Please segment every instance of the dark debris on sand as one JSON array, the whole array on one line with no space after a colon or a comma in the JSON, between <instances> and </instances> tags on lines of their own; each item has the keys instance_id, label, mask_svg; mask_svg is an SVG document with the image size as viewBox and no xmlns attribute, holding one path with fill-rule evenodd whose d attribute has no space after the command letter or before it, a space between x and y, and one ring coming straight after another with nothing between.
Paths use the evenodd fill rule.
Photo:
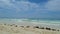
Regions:
<instances>
[{"instance_id":1,"label":"dark debris on sand","mask_svg":"<svg viewBox=\"0 0 60 34\"><path fill-rule=\"evenodd\" d=\"M46 28L37 26L33 26L33 28L43 29L55 31L60 31L60 30L58 30L47 27ZM11 25L9 26L19 27L17 25L13 24ZM29 28L31 26L26 26L26 28ZM22 27L24 28L24 26L19 26ZM6 25L8 24L3 24Z\"/></svg>"},{"instance_id":2,"label":"dark debris on sand","mask_svg":"<svg viewBox=\"0 0 60 34\"><path fill-rule=\"evenodd\" d=\"M46 27L46 30L51 30L51 28Z\"/></svg>"},{"instance_id":3,"label":"dark debris on sand","mask_svg":"<svg viewBox=\"0 0 60 34\"><path fill-rule=\"evenodd\" d=\"M37 26L35 26L35 28L40 28Z\"/></svg>"},{"instance_id":4,"label":"dark debris on sand","mask_svg":"<svg viewBox=\"0 0 60 34\"><path fill-rule=\"evenodd\" d=\"M26 28L29 28L31 26L26 26Z\"/></svg>"},{"instance_id":5,"label":"dark debris on sand","mask_svg":"<svg viewBox=\"0 0 60 34\"><path fill-rule=\"evenodd\" d=\"M43 29L55 31L60 31L58 30L47 27L45 29L44 27L34 26L33 28Z\"/></svg>"}]
</instances>

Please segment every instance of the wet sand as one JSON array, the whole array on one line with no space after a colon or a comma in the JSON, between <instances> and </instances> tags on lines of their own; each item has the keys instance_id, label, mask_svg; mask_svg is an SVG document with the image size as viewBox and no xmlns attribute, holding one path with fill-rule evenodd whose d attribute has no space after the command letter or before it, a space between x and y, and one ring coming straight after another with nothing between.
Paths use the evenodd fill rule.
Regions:
<instances>
[{"instance_id":1,"label":"wet sand","mask_svg":"<svg viewBox=\"0 0 60 34\"><path fill-rule=\"evenodd\" d=\"M49 27L44 28L44 27L32 26L21 26L14 24L0 24L0 34L60 34L60 31L55 29L47 28Z\"/></svg>"}]
</instances>

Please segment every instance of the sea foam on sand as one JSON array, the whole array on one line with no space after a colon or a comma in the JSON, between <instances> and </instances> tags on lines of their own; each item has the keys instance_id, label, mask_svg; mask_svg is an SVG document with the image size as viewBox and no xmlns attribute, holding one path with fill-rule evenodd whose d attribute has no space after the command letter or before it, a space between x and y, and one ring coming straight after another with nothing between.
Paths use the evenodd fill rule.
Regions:
<instances>
[{"instance_id":1,"label":"sea foam on sand","mask_svg":"<svg viewBox=\"0 0 60 34\"><path fill-rule=\"evenodd\" d=\"M13 24L14 25L10 24L0 24L0 34L60 34L60 31L55 31L43 29L33 28L33 26L28 27L24 26L20 26Z\"/></svg>"}]
</instances>

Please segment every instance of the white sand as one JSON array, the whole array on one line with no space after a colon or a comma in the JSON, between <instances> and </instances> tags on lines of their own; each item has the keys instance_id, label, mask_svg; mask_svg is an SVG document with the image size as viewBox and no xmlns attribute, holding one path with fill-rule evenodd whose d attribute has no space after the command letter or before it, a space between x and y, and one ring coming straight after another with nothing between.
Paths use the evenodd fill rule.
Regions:
<instances>
[{"instance_id":1,"label":"white sand","mask_svg":"<svg viewBox=\"0 0 60 34\"><path fill-rule=\"evenodd\" d=\"M60 34L60 31L54 31L50 30L42 29L33 28L32 26L29 28L23 27L17 26L19 27L15 27L15 25L13 26L11 26L7 24L8 25L0 24L0 34Z\"/></svg>"}]
</instances>

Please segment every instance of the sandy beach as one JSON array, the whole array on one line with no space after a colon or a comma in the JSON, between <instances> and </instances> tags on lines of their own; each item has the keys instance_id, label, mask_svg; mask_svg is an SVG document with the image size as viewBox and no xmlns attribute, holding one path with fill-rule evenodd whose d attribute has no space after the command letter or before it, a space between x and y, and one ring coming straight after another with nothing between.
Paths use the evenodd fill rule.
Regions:
<instances>
[{"instance_id":1,"label":"sandy beach","mask_svg":"<svg viewBox=\"0 0 60 34\"><path fill-rule=\"evenodd\" d=\"M54 31L56 30L52 30L40 28L40 29L37 27L34 28L33 26L20 26L13 24L0 24L0 34L60 34L60 31L58 30Z\"/></svg>"}]
</instances>

